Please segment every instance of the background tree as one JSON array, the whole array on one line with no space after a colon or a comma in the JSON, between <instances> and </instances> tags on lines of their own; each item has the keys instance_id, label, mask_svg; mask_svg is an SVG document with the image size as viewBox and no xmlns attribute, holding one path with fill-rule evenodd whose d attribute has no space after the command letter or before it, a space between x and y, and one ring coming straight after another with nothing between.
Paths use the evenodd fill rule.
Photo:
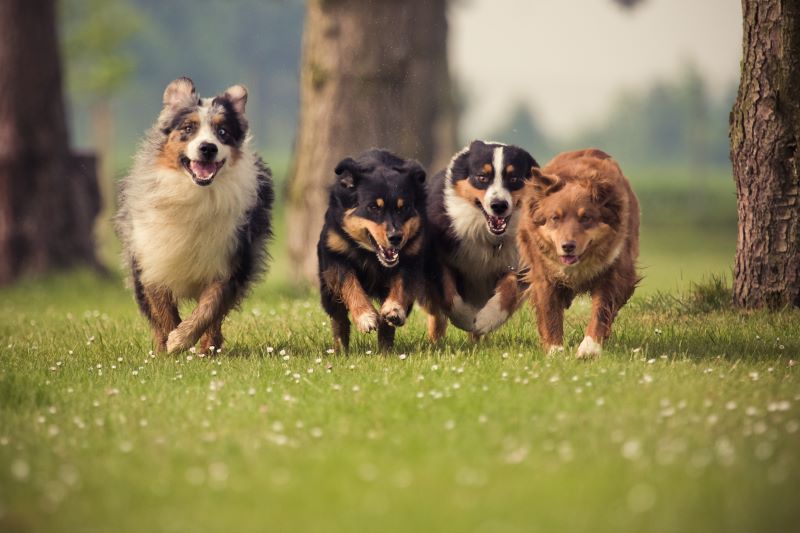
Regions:
<instances>
[{"instance_id":1,"label":"background tree","mask_svg":"<svg viewBox=\"0 0 800 533\"><path fill-rule=\"evenodd\" d=\"M5 284L24 274L40 273L50 269L84 263L96 264L92 224L100 208L93 157L71 155L63 99L61 69L56 28L55 0L5 0L0 3L0 284Z\"/></svg>"},{"instance_id":2,"label":"background tree","mask_svg":"<svg viewBox=\"0 0 800 533\"><path fill-rule=\"evenodd\" d=\"M738 95L731 116L731 156L737 191L739 227L734 279L733 298L735 305L742 307L769 307L800 306L800 153L798 147L800 132L800 4L795 0L742 0L744 26L742 71Z\"/></svg>"},{"instance_id":3,"label":"background tree","mask_svg":"<svg viewBox=\"0 0 800 533\"><path fill-rule=\"evenodd\" d=\"M432 172L443 166L455 149L455 115L447 59L446 0L419 0L368 2L361 0L308 1L301 72L299 129L288 187L289 251L297 281L316 282L316 245L327 201L327 187L333 178L332 170L342 157L371 147L383 147L417 159Z\"/></svg>"}]
</instances>

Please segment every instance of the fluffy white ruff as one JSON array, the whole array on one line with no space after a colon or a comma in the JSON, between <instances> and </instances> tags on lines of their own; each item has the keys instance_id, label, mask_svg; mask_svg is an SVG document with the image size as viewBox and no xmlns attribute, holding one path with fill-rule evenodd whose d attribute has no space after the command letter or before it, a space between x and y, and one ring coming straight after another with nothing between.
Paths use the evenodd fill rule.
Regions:
<instances>
[{"instance_id":1,"label":"fluffy white ruff","mask_svg":"<svg viewBox=\"0 0 800 533\"><path fill-rule=\"evenodd\" d=\"M243 145L240 157L236 162L229 160L209 187L197 186L184 170L170 170L157 166L151 161L139 161L126 188L126 196L130 217L130 247L141 271L141 279L144 284L167 287L179 298L196 298L203 287L214 281L228 278L231 274L231 259L237 248L239 228L246 222L245 213L256 204L258 187L256 157L248 148L249 137Z\"/></svg>"},{"instance_id":2,"label":"fluffy white ruff","mask_svg":"<svg viewBox=\"0 0 800 533\"><path fill-rule=\"evenodd\" d=\"M594 340L593 338L587 335L580 344L576 353L576 358L592 358L600 356L602 352L602 345Z\"/></svg>"},{"instance_id":3,"label":"fluffy white ruff","mask_svg":"<svg viewBox=\"0 0 800 533\"><path fill-rule=\"evenodd\" d=\"M496 329L506 322L510 315L508 311L501 306L501 295L495 294L477 314L475 318L475 324L472 332L478 335L485 335Z\"/></svg>"}]
</instances>

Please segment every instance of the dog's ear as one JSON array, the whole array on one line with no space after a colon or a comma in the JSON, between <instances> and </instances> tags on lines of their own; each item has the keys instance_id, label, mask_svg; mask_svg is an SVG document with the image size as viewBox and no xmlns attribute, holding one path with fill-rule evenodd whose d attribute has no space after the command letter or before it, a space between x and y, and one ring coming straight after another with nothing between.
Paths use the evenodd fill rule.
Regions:
<instances>
[{"instance_id":1,"label":"dog's ear","mask_svg":"<svg viewBox=\"0 0 800 533\"><path fill-rule=\"evenodd\" d=\"M526 152L524 153L527 157L527 167L525 168L530 168L531 170L530 174L525 176L525 180L530 180L533 178L534 170L539 170L540 166L533 156Z\"/></svg>"},{"instance_id":2,"label":"dog's ear","mask_svg":"<svg viewBox=\"0 0 800 533\"><path fill-rule=\"evenodd\" d=\"M615 183L602 179L596 179L591 183L590 192L592 202L602 207L606 205L613 200L616 187Z\"/></svg>"},{"instance_id":3,"label":"dog's ear","mask_svg":"<svg viewBox=\"0 0 800 533\"><path fill-rule=\"evenodd\" d=\"M531 166L531 186L535 196L541 198L553 193L560 189L563 185L562 181L557 175L544 174L538 166Z\"/></svg>"},{"instance_id":4,"label":"dog's ear","mask_svg":"<svg viewBox=\"0 0 800 533\"><path fill-rule=\"evenodd\" d=\"M346 189L351 189L356 186L359 178L360 167L356 161L350 157L346 157L338 163L335 168L335 172L338 177L338 181L339 185Z\"/></svg>"},{"instance_id":5,"label":"dog's ear","mask_svg":"<svg viewBox=\"0 0 800 533\"><path fill-rule=\"evenodd\" d=\"M166 88L163 94L163 103L164 107L175 108L196 103L198 98L193 81L187 77L181 77L171 82Z\"/></svg>"},{"instance_id":6,"label":"dog's ear","mask_svg":"<svg viewBox=\"0 0 800 533\"><path fill-rule=\"evenodd\" d=\"M247 88L244 85L238 84L232 86L225 90L222 96L230 101L235 111L240 114L244 114L248 96Z\"/></svg>"},{"instance_id":7,"label":"dog's ear","mask_svg":"<svg viewBox=\"0 0 800 533\"><path fill-rule=\"evenodd\" d=\"M422 166L418 161L412 159L407 161L401 166L396 168L397 171L406 173L418 184L424 184L426 177L426 172Z\"/></svg>"}]
</instances>

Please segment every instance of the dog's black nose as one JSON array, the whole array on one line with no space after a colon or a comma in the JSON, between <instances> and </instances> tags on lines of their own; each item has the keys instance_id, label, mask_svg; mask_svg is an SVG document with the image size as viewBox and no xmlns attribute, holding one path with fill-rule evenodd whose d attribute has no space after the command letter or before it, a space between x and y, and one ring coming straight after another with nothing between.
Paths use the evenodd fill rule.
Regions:
<instances>
[{"instance_id":1,"label":"dog's black nose","mask_svg":"<svg viewBox=\"0 0 800 533\"><path fill-rule=\"evenodd\" d=\"M562 243L561 247L564 253L570 255L575 251L576 247L576 242L574 241L567 241L563 243Z\"/></svg>"},{"instance_id":2,"label":"dog's black nose","mask_svg":"<svg viewBox=\"0 0 800 533\"><path fill-rule=\"evenodd\" d=\"M397 246L403 241L403 236L402 232L398 231L393 231L391 232L387 232L387 238L391 246Z\"/></svg>"},{"instance_id":3,"label":"dog's black nose","mask_svg":"<svg viewBox=\"0 0 800 533\"><path fill-rule=\"evenodd\" d=\"M505 214L508 208L508 202L504 200L493 200L490 205L493 212L497 215L501 215Z\"/></svg>"},{"instance_id":4,"label":"dog's black nose","mask_svg":"<svg viewBox=\"0 0 800 533\"><path fill-rule=\"evenodd\" d=\"M204 159L210 160L214 158L218 152L218 148L216 144L204 142L200 145L199 150Z\"/></svg>"}]
</instances>

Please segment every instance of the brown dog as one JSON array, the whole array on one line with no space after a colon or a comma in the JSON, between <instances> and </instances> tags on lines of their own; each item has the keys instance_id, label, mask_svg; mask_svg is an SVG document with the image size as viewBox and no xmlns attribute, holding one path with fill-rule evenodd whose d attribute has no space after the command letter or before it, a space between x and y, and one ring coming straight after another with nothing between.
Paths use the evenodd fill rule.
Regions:
<instances>
[{"instance_id":1,"label":"brown dog","mask_svg":"<svg viewBox=\"0 0 800 533\"><path fill-rule=\"evenodd\" d=\"M526 187L523 213L518 232L518 246L522 264L529 269L526 275L531 301L536 309L540 337L549 354L563 349L563 315L577 293L590 292L592 300L592 315L583 340L577 351L577 358L600 356L603 341L610 335L613 321L620 308L628 301L640 279L636 271L635 264L638 254L639 207L637 199L618 165L608 154L595 149L561 153L539 171L535 169L531 182Z\"/></svg>"}]
</instances>

